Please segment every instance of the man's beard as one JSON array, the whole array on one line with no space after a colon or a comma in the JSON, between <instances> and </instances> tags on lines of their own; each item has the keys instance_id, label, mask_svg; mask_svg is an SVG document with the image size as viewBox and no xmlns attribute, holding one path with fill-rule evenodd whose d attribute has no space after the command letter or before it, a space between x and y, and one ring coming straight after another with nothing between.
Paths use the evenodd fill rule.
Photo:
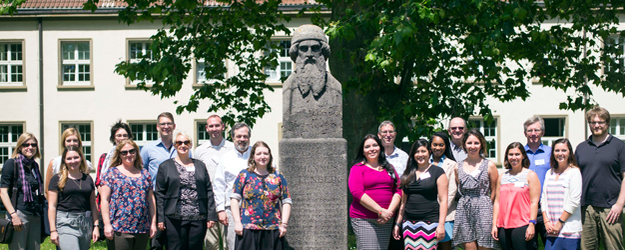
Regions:
<instances>
[{"instance_id":1,"label":"man's beard","mask_svg":"<svg viewBox=\"0 0 625 250\"><path fill-rule=\"evenodd\" d=\"M309 59L301 57L298 57L296 61L297 68L296 68L294 76L294 80L300 90L301 94L305 97L307 96L309 92L312 92L314 97L317 98L322 94L325 89L327 72L326 71L326 63L322 55L320 58L314 59Z\"/></svg>"}]
</instances>

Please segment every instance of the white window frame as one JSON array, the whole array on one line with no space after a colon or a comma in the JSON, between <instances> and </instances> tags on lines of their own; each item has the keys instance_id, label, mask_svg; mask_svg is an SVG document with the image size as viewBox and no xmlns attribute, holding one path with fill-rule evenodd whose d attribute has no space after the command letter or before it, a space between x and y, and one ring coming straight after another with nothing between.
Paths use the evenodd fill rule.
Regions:
<instances>
[{"instance_id":1,"label":"white window frame","mask_svg":"<svg viewBox=\"0 0 625 250\"><path fill-rule=\"evenodd\" d=\"M93 154L94 150L92 145L94 145L93 142L94 137L93 134L93 121L61 121L60 124L59 138L62 138L62 134L64 130L70 127L74 127L80 133L82 145L82 149L86 159L92 162L94 161ZM63 148L59 151L63 152Z\"/></svg>"},{"instance_id":2,"label":"white window frame","mask_svg":"<svg viewBox=\"0 0 625 250\"><path fill-rule=\"evenodd\" d=\"M624 141L625 141L625 115L611 115L611 120L609 126L609 133L615 137L616 137Z\"/></svg>"},{"instance_id":3,"label":"white window frame","mask_svg":"<svg viewBox=\"0 0 625 250\"><path fill-rule=\"evenodd\" d=\"M153 57L153 53L150 47L152 42L148 39L127 39L126 47L127 55L127 61L130 63L138 63L143 59L142 56L149 54L149 58L152 59ZM136 52L138 55L133 56L132 44L141 44L141 50ZM141 80L130 81L130 79L127 79L127 85L136 86ZM145 85L149 85L153 84L153 81L147 80Z\"/></svg>"},{"instance_id":4,"label":"white window frame","mask_svg":"<svg viewBox=\"0 0 625 250\"><path fill-rule=\"evenodd\" d=\"M91 40L60 40L59 45L60 60L59 69L60 85L65 86L85 86L92 85L93 81L93 48ZM75 45L73 51L65 51L65 45L71 44ZM65 67L68 66L74 66L74 72L66 74ZM86 44L88 47L88 51L80 51L79 47ZM72 77L73 75L74 79L68 79L66 82L66 76ZM81 76L84 76L83 80L81 80ZM84 69L88 66L88 70ZM89 78L86 81L85 78Z\"/></svg>"},{"instance_id":5,"label":"white window frame","mask_svg":"<svg viewBox=\"0 0 625 250\"><path fill-rule=\"evenodd\" d=\"M206 66L204 59L197 59L196 58L194 70L195 69L194 81L196 86L200 86L204 84L211 84L216 82L219 80L212 78L208 79L207 80L204 68L205 70L205 64ZM226 73L225 72L223 76L225 80L226 79L228 78L228 74ZM227 62L225 59L223 62L226 66L227 68Z\"/></svg>"},{"instance_id":6,"label":"white window frame","mask_svg":"<svg viewBox=\"0 0 625 250\"><path fill-rule=\"evenodd\" d=\"M478 128L480 132L484 135L485 139L488 143L494 142L494 147L488 146L487 155L485 155L485 158L496 163L499 163L500 153L499 154L500 142L500 122L499 124L500 118L496 115L493 120L494 127L485 127L486 123L481 117L473 117L468 120L468 123L472 125L476 123L477 127L468 127L471 128ZM491 155L494 154L494 157Z\"/></svg>"},{"instance_id":7,"label":"white window frame","mask_svg":"<svg viewBox=\"0 0 625 250\"><path fill-rule=\"evenodd\" d=\"M620 37L618 36L608 36L604 42L604 47L606 47L616 45L621 46L621 50L624 50L621 52L625 52L625 39L620 39ZM620 62L617 63L621 66L618 73L622 73L621 74L625 73L625 55L621 55L620 57L614 58L612 59ZM606 73L611 71L608 66L604 61L603 73L606 74Z\"/></svg>"},{"instance_id":8,"label":"white window frame","mask_svg":"<svg viewBox=\"0 0 625 250\"><path fill-rule=\"evenodd\" d=\"M25 72L24 61L24 41L23 40L19 41L0 41L0 86L9 86L24 85ZM15 76L15 80L13 79Z\"/></svg>"},{"instance_id":9,"label":"white window frame","mask_svg":"<svg viewBox=\"0 0 625 250\"><path fill-rule=\"evenodd\" d=\"M278 54L278 64L276 68L272 68L268 67L265 68L265 73L267 76L266 82L282 82L281 79L284 73L286 79L289 75L293 73L295 67L295 63L291 59L289 55L289 51L291 44L291 40L280 40L275 40L271 42L275 43L279 43L281 46L281 50Z\"/></svg>"},{"instance_id":10,"label":"white window frame","mask_svg":"<svg viewBox=\"0 0 625 250\"><path fill-rule=\"evenodd\" d=\"M129 121L128 123L131 129L133 135L133 139L136 144L141 148L151 142L158 140L159 136L157 129L157 122L153 121ZM154 132L147 131L150 126L154 126ZM135 128L140 127L140 130ZM153 139L148 139L149 136Z\"/></svg>"},{"instance_id":11,"label":"white window frame","mask_svg":"<svg viewBox=\"0 0 625 250\"><path fill-rule=\"evenodd\" d=\"M195 134L196 141L195 144L196 148L200 146L205 143L210 143L210 136L206 130L206 127L207 123L206 119L195 120L196 133Z\"/></svg>"},{"instance_id":12,"label":"white window frame","mask_svg":"<svg viewBox=\"0 0 625 250\"><path fill-rule=\"evenodd\" d=\"M561 138L568 138L568 120L566 116L555 116L551 117L547 116L541 116L544 120L549 119L561 119L562 132L562 136L548 136L544 135L541 139L541 141L543 144L551 147L552 146L554 141ZM545 127L545 130L547 130L547 127ZM544 131L545 133L548 131Z\"/></svg>"},{"instance_id":13,"label":"white window frame","mask_svg":"<svg viewBox=\"0 0 625 250\"><path fill-rule=\"evenodd\" d=\"M7 154L6 156L0 152L0 168L4 164L5 158L10 159L12 154L14 150L17 146L17 140L21 134L25 131L25 122L13 122L11 123L0 123L0 127L8 127L7 136L7 141L1 141L2 138L0 136L0 148L7 148ZM13 128L21 128L21 131L16 131L14 134Z\"/></svg>"}]
</instances>

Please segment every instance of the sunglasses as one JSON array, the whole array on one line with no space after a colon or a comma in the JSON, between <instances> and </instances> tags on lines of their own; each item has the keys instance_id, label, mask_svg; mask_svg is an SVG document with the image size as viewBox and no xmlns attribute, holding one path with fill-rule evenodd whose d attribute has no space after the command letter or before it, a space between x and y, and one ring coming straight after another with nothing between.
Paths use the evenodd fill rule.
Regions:
<instances>
[{"instance_id":1,"label":"sunglasses","mask_svg":"<svg viewBox=\"0 0 625 250\"><path fill-rule=\"evenodd\" d=\"M462 130L465 128L463 127L453 127L449 128L453 131L456 130Z\"/></svg>"},{"instance_id":2,"label":"sunglasses","mask_svg":"<svg viewBox=\"0 0 625 250\"><path fill-rule=\"evenodd\" d=\"M26 143L22 144L22 147L26 148L30 146L31 147L35 147L35 148L37 147L37 143Z\"/></svg>"},{"instance_id":3,"label":"sunglasses","mask_svg":"<svg viewBox=\"0 0 625 250\"><path fill-rule=\"evenodd\" d=\"M129 154L134 155L136 153L136 149L130 149L132 150L128 150L120 151L120 154L123 156L125 156Z\"/></svg>"},{"instance_id":4,"label":"sunglasses","mask_svg":"<svg viewBox=\"0 0 625 250\"><path fill-rule=\"evenodd\" d=\"M176 141L175 144L176 146L180 146L184 144L186 146L188 146L192 143L188 140L184 141Z\"/></svg>"}]
</instances>

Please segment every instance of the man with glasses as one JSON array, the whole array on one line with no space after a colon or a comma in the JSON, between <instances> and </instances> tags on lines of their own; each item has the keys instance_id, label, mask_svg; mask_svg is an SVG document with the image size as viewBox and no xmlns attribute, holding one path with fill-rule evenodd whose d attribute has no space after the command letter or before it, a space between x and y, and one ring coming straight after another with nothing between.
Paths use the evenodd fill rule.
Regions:
<instances>
[{"instance_id":1,"label":"man with glasses","mask_svg":"<svg viewBox=\"0 0 625 250\"><path fill-rule=\"evenodd\" d=\"M542 189L546 174L550 167L551 147L543 144L541 139L544 134L545 130L544 120L538 116L534 116L523 122L524 134L527 139L527 143L525 146L525 150L530 163L529 169L535 172L538 176L541 188ZM538 214L536 219L537 223L535 225L536 234L540 236L543 243L546 242L547 233L545 227L541 207L539 202Z\"/></svg>"},{"instance_id":2,"label":"man with glasses","mask_svg":"<svg viewBox=\"0 0 625 250\"><path fill-rule=\"evenodd\" d=\"M224 153L234 149L234 144L223 137L223 133L225 129L225 126L220 117L216 114L208 117L206 126L206 130L210 138L210 141L203 144L196 148L195 153L196 157L205 163L207 169L212 182L215 182L215 174L217 166L221 159ZM209 250L215 250L219 249L219 237L224 237L224 227L218 223L218 225L207 230L205 238L205 248Z\"/></svg>"},{"instance_id":3,"label":"man with glasses","mask_svg":"<svg viewBox=\"0 0 625 250\"><path fill-rule=\"evenodd\" d=\"M391 121L387 120L381 123L378 128L378 136L382 142L386 158L387 161L394 166L397 173L400 177L402 175L406 167L409 158L408 154L394 145L397 133L396 133L394 124Z\"/></svg>"},{"instance_id":4,"label":"man with glasses","mask_svg":"<svg viewBox=\"0 0 625 250\"><path fill-rule=\"evenodd\" d=\"M451 150L453 155L456 160L456 162L460 162L467 158L467 154L464 150L462 146L462 139L466 130L467 132L466 126L466 122L463 118L457 117L453 117L449 123L448 132L451 137Z\"/></svg>"},{"instance_id":5,"label":"man with glasses","mask_svg":"<svg viewBox=\"0 0 625 250\"><path fill-rule=\"evenodd\" d=\"M582 195L581 199L582 217L582 230L581 249L598 249L602 242L605 249L623 249L622 209L625 203L625 188L623 175L625 174L625 142L609 134L610 114L606 109L597 106L586 113L586 119L592 134L588 139L577 146L575 153L582 175Z\"/></svg>"},{"instance_id":6,"label":"man with glasses","mask_svg":"<svg viewBox=\"0 0 625 250\"><path fill-rule=\"evenodd\" d=\"M173 115L168 112L160 113L157 118L157 130L159 133L159 139L142 147L140 154L143 162L143 167L147 168L151 176L154 188L156 185L156 177L159 166L163 161L176 157L177 153L173 145L173 133L176 127ZM150 249L162 249L165 243L165 238L161 231L157 231L156 236L151 240Z\"/></svg>"},{"instance_id":7,"label":"man with glasses","mask_svg":"<svg viewBox=\"0 0 625 250\"><path fill-rule=\"evenodd\" d=\"M221 158L216 170L213 185L213 191L215 196L216 208L220 223L228 227L225 231L227 245L227 249L234 250L236 235L234 229L235 224L230 207L230 197L234 186L235 178L239 175L240 171L247 168L250 155L251 148L249 147L250 143L251 131L246 123L237 123L232 127L231 134L234 141L235 150L226 151Z\"/></svg>"}]
</instances>

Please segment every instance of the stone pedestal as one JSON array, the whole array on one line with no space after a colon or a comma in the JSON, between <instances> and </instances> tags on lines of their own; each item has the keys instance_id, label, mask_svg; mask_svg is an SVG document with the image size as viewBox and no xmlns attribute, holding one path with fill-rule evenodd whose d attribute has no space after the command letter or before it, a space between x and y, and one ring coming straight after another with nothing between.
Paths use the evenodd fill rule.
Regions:
<instances>
[{"instance_id":1,"label":"stone pedestal","mask_svg":"<svg viewBox=\"0 0 625 250\"><path fill-rule=\"evenodd\" d=\"M281 171L286 178L293 202L287 237L290 246L297 250L312 249L347 249L348 220L347 193L347 178L348 174L346 169L347 143L345 139L340 138L307 139L297 138L280 140L280 161Z\"/></svg>"}]
</instances>

